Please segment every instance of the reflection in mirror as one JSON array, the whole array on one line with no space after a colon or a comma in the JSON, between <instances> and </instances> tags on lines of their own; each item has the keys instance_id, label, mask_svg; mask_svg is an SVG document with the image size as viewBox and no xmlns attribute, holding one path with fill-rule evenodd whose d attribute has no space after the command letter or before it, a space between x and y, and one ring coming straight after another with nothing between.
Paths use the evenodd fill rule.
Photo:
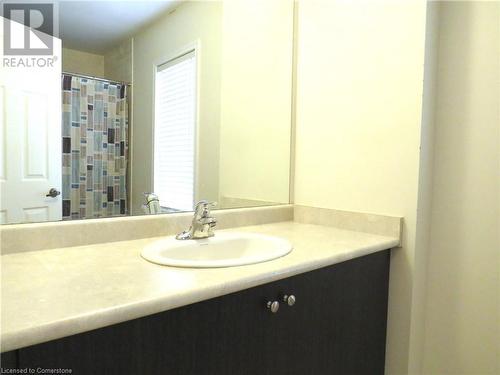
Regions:
<instances>
[{"instance_id":1,"label":"reflection in mirror","mask_svg":"<svg viewBox=\"0 0 500 375\"><path fill-rule=\"evenodd\" d=\"M218 202L218 208L229 208L281 204L289 203L293 22L293 0L228 0L224 1L58 1L61 45L55 43L54 54L63 57L53 68L35 73L12 69L3 77L0 103L4 103L5 128L0 134L7 138L2 144L6 177L1 181L1 223L65 220L191 211L195 203L202 199Z\"/></svg>"}]
</instances>

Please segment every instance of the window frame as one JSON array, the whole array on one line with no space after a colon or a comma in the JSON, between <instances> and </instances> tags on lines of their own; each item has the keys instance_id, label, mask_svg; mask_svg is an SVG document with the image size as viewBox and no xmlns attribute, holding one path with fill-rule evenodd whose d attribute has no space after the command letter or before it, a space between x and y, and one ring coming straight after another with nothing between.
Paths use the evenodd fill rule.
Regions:
<instances>
[{"instance_id":1,"label":"window frame","mask_svg":"<svg viewBox=\"0 0 500 375\"><path fill-rule=\"evenodd\" d=\"M195 92L194 115L194 155L193 160L194 164L193 177L193 207L191 211L194 209L194 205L199 199L199 165L198 161L199 149L199 110L200 88L200 58L201 54L200 41L198 40L177 50L173 53L168 53L154 60L152 64L152 91L151 136L151 153L150 157L151 163L150 190L152 193L154 188L155 154L155 139L156 117L156 76L159 67L172 62L177 59L190 53L193 53L195 66Z\"/></svg>"}]
</instances>

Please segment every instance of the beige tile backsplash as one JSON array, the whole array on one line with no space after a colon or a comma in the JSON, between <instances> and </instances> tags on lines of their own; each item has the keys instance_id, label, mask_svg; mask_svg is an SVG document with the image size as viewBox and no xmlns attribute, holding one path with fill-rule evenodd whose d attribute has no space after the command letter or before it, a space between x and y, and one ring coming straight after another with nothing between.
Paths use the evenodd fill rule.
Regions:
<instances>
[{"instance_id":1,"label":"beige tile backsplash","mask_svg":"<svg viewBox=\"0 0 500 375\"><path fill-rule=\"evenodd\" d=\"M192 218L192 213L180 213L178 214L151 215L128 217L26 224L0 226L0 233L1 255L20 252L130 240L153 237L172 235L188 228ZM219 210L212 212L218 221L217 228L221 229L288 221L336 227L342 229L381 235L391 237L401 238L402 218L398 217L311 207L287 205Z\"/></svg>"},{"instance_id":2,"label":"beige tile backsplash","mask_svg":"<svg viewBox=\"0 0 500 375\"><path fill-rule=\"evenodd\" d=\"M193 213L181 213L179 214L149 215L142 216L71 221L10 225L0 226L1 255L6 254L28 251L120 241L137 239L167 235L172 235L189 228ZM293 220L293 206L289 205L223 210L212 211L218 221L217 228L221 229L241 226L265 224L274 222L287 221Z\"/></svg>"},{"instance_id":3,"label":"beige tile backsplash","mask_svg":"<svg viewBox=\"0 0 500 375\"><path fill-rule=\"evenodd\" d=\"M294 221L301 223L315 224L335 227L341 229L350 230L393 237L401 238L402 224L403 217L390 216L367 213L355 212L296 205L294 207Z\"/></svg>"}]
</instances>

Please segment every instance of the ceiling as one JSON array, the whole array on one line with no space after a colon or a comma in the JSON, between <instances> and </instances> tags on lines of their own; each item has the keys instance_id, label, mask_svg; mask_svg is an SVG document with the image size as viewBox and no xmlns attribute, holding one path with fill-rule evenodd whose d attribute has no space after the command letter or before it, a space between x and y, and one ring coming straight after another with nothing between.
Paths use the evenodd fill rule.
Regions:
<instances>
[{"instance_id":1,"label":"ceiling","mask_svg":"<svg viewBox=\"0 0 500 375\"><path fill-rule=\"evenodd\" d=\"M133 0L129 1L125 0L85 1L57 0L59 11L59 36L63 42L63 47L92 53L101 54L121 41L133 35L145 25L151 22L166 12L170 11L178 5L179 1L169 0L153 0L139 1Z\"/></svg>"}]
</instances>

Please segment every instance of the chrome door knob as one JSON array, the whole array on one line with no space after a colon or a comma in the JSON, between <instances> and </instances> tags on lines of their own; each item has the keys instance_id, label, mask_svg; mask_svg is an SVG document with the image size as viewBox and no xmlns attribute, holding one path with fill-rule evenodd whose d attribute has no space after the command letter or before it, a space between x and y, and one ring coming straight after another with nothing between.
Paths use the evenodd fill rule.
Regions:
<instances>
[{"instance_id":1,"label":"chrome door knob","mask_svg":"<svg viewBox=\"0 0 500 375\"><path fill-rule=\"evenodd\" d=\"M273 313L277 313L279 309L279 302L277 301L268 301L267 304L267 308Z\"/></svg>"},{"instance_id":2,"label":"chrome door knob","mask_svg":"<svg viewBox=\"0 0 500 375\"><path fill-rule=\"evenodd\" d=\"M296 302L296 297L293 295L284 295L283 300L284 302L288 304L288 306L293 306Z\"/></svg>"},{"instance_id":3,"label":"chrome door knob","mask_svg":"<svg viewBox=\"0 0 500 375\"><path fill-rule=\"evenodd\" d=\"M57 189L53 188L51 188L48 193L47 195L46 193L46 197L50 197L54 198L61 194Z\"/></svg>"}]
</instances>

